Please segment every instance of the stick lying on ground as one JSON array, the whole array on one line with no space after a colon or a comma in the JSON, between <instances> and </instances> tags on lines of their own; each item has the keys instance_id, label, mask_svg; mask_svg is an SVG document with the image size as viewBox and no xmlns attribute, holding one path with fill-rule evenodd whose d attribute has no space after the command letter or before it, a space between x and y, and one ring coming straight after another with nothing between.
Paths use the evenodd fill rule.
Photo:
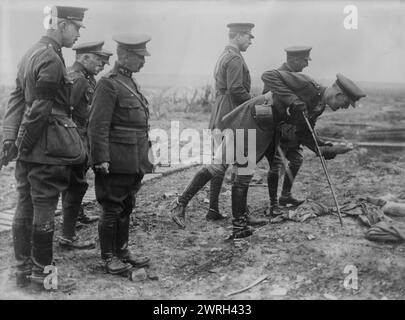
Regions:
<instances>
[{"instance_id":1,"label":"stick lying on ground","mask_svg":"<svg viewBox=\"0 0 405 320\"><path fill-rule=\"evenodd\" d=\"M229 293L224 296L227 297L241 293L248 290L262 282L267 279L270 275L265 275L256 280L255 282L248 286L242 289L235 291Z\"/></svg>"}]
</instances>

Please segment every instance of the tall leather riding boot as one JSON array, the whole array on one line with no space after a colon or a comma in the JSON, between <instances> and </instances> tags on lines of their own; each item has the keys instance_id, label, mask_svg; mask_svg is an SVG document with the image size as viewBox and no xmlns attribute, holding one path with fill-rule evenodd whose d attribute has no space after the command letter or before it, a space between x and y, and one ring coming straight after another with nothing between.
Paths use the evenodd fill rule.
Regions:
<instances>
[{"instance_id":1,"label":"tall leather riding boot","mask_svg":"<svg viewBox=\"0 0 405 320\"><path fill-rule=\"evenodd\" d=\"M203 167L197 172L191 181L180 196L176 200L175 206L170 210L170 215L173 221L181 228L185 228L185 209L189 201L194 197L197 192L203 188L208 181L212 179L214 175L205 167Z\"/></svg>"},{"instance_id":2,"label":"tall leather riding boot","mask_svg":"<svg viewBox=\"0 0 405 320\"><path fill-rule=\"evenodd\" d=\"M108 219L108 220L101 218L98 224L98 229L100 245L101 255L102 260L112 259L116 250L115 246L116 240L117 227L117 223L116 219L112 220L113 219Z\"/></svg>"},{"instance_id":3,"label":"tall leather riding boot","mask_svg":"<svg viewBox=\"0 0 405 320\"><path fill-rule=\"evenodd\" d=\"M130 218L130 214L126 212L123 212L118 219L117 225L116 248L116 254L119 259L125 264L130 264L131 266L139 268L147 266L150 260L148 257L133 254L128 247L129 232Z\"/></svg>"},{"instance_id":4,"label":"tall leather riding boot","mask_svg":"<svg viewBox=\"0 0 405 320\"><path fill-rule=\"evenodd\" d=\"M32 219L28 219L22 220L14 221L12 226L13 238L14 249L16 261L16 283L18 287L26 287L29 283L29 277L32 273L31 250L32 224Z\"/></svg>"},{"instance_id":5,"label":"tall leather riding boot","mask_svg":"<svg viewBox=\"0 0 405 320\"><path fill-rule=\"evenodd\" d=\"M184 204L182 205L187 206L188 202L194 197L196 193L204 187L208 181L209 181L215 176L205 167L203 167L197 172L191 181L187 186L183 192L179 197L179 203Z\"/></svg>"},{"instance_id":6,"label":"tall leather riding boot","mask_svg":"<svg viewBox=\"0 0 405 320\"><path fill-rule=\"evenodd\" d=\"M122 258L123 258L127 256L129 252L128 247L129 231L130 219L130 215L126 213L128 212L124 212L118 217L117 222L116 244L116 253L117 257Z\"/></svg>"},{"instance_id":7,"label":"tall leather riding boot","mask_svg":"<svg viewBox=\"0 0 405 320\"><path fill-rule=\"evenodd\" d=\"M277 194L278 188L279 174L269 173L267 180L268 186L268 190L270 199L270 203L276 203L278 202L277 198L278 200Z\"/></svg>"},{"instance_id":8,"label":"tall leather riding boot","mask_svg":"<svg viewBox=\"0 0 405 320\"><path fill-rule=\"evenodd\" d=\"M71 192L64 192L62 195L62 213L63 217L62 232L63 237L68 239L72 239L75 234L75 228L80 209L81 204L81 200L80 195L76 195Z\"/></svg>"},{"instance_id":9,"label":"tall leather riding boot","mask_svg":"<svg viewBox=\"0 0 405 320\"><path fill-rule=\"evenodd\" d=\"M300 167L293 166L289 166L289 170L291 174L291 178L290 177L287 173L285 174L282 189L282 196L289 196L291 195L291 191L295 177L296 177L300 168Z\"/></svg>"},{"instance_id":10,"label":"tall leather riding boot","mask_svg":"<svg viewBox=\"0 0 405 320\"><path fill-rule=\"evenodd\" d=\"M233 222L232 220L233 227L233 231L232 238L236 239L239 238L244 238L249 236L253 234L253 229L248 225L247 220L247 216L246 211L247 201L248 187L244 186L235 186L235 183L232 187L232 208Z\"/></svg>"},{"instance_id":11,"label":"tall leather riding boot","mask_svg":"<svg viewBox=\"0 0 405 320\"><path fill-rule=\"evenodd\" d=\"M55 272L52 260L53 230L43 231L34 229L32 239L33 244L32 249L32 261L33 265L32 270L32 274L30 278L31 284L33 289L41 291L57 290L64 292L68 292L72 290L76 287L76 280L65 278L59 273L53 275L57 277L55 281L51 274ZM49 275L52 280L51 282L45 282ZM48 266L48 270L44 269ZM56 288L52 286L56 284Z\"/></svg>"},{"instance_id":12,"label":"tall leather riding boot","mask_svg":"<svg viewBox=\"0 0 405 320\"><path fill-rule=\"evenodd\" d=\"M47 274L44 274L44 267L52 265L53 259L53 236L54 232L53 228L41 230L37 227L36 229L35 226L32 235L32 260L33 264L32 271L34 277L40 277L44 278Z\"/></svg>"},{"instance_id":13,"label":"tall leather riding boot","mask_svg":"<svg viewBox=\"0 0 405 320\"><path fill-rule=\"evenodd\" d=\"M291 205L294 206L298 206L304 202L305 201L301 199L297 199L292 196L291 191L294 181L294 180L297 175L300 168L299 166L289 166L289 170L291 174L291 179L287 172L284 177L283 186L282 192L280 197L279 200L280 205L285 206Z\"/></svg>"},{"instance_id":14,"label":"tall leather riding boot","mask_svg":"<svg viewBox=\"0 0 405 320\"><path fill-rule=\"evenodd\" d=\"M211 180L210 183L210 194L209 198L210 202L209 206L209 210L206 216L207 221L208 220L221 220L225 218L219 211L219 197L221 190L224 178L224 176L220 175L214 175Z\"/></svg>"},{"instance_id":15,"label":"tall leather riding boot","mask_svg":"<svg viewBox=\"0 0 405 320\"><path fill-rule=\"evenodd\" d=\"M278 189L279 175L274 173L269 173L267 179L269 196L270 198L270 206L269 211L266 211L265 215L277 215L281 214L281 213L278 202L277 193Z\"/></svg>"}]
</instances>

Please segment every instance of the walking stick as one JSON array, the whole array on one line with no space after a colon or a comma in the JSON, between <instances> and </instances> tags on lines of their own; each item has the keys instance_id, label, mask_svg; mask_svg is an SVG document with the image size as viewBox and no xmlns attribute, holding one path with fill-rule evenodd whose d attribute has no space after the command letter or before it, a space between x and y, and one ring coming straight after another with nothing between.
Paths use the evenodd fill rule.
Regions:
<instances>
[{"instance_id":1,"label":"walking stick","mask_svg":"<svg viewBox=\"0 0 405 320\"><path fill-rule=\"evenodd\" d=\"M313 139L315 143L316 149L318 153L325 174L335 203L337 210L340 223L343 228L343 223L339 206L331 180L327 169L326 162L321 152L317 141L317 137L315 132L312 127L307 117L304 113L302 113L308 127L311 133Z\"/></svg>"}]
</instances>

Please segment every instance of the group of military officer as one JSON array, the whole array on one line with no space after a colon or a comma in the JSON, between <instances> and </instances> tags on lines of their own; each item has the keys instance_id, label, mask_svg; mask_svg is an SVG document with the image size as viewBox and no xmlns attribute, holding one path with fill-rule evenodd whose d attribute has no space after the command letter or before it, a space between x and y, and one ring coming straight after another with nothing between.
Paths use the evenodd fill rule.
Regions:
<instances>
[{"instance_id":1,"label":"group of military officer","mask_svg":"<svg viewBox=\"0 0 405 320\"><path fill-rule=\"evenodd\" d=\"M112 38L117 44L117 60L111 70L96 83L94 76L102 70L112 54L103 48L103 41L82 44L73 47L83 23L85 8L54 6L47 32L23 57L18 67L16 86L10 96L4 121L2 150L9 160L17 157L15 175L17 181L18 201L13 223L13 238L16 263L16 280L18 286L32 285L40 289L44 288L45 268L53 263L54 216L60 193L62 197L63 226L59 242L62 247L72 249L94 248L95 242L80 240L75 234L75 226L78 219L86 223L94 221L94 217L85 217L81 203L87 188L86 173L91 165L95 174L96 197L102 208L98 228L101 256L105 270L112 274L122 274L134 267L147 266L149 258L135 255L129 251L128 244L130 215L135 205L135 196L140 188L143 175L153 169L148 157L150 145L148 136L149 124L148 102L132 75L142 68L149 53L145 46L152 38L142 34L117 35ZM262 77L264 84L263 96L251 97L249 71L242 54L251 44L253 23L234 23L229 25L229 42L216 64L214 75L217 94L209 125L210 129L256 129L256 162L266 156L270 165L268 180L270 200L270 214L278 214L278 203L296 205L303 202L291 196L291 188L302 162L302 143L316 152L313 141L302 117L308 115L312 126L328 104L334 110L347 107L365 95L352 81L339 74L331 87L325 88L300 72L308 65L310 47L287 47L287 61L278 69L265 72ZM224 219L218 208L218 199L228 163L218 162L201 168L176 202L170 214L174 222L185 229L185 210L188 202L207 182L211 181L210 206L206 218L210 220ZM252 174L235 174L232 189L233 238L241 238L253 234L252 227L266 223L267 219L250 215L246 203L248 188ZM281 197L277 199L278 174L281 164L284 159L289 161ZM66 69L61 47L72 48L76 51L76 62ZM214 158L223 154L226 140L218 135ZM59 272L58 284L60 289L74 287L74 282L64 279ZM257 106L265 106L269 117L260 120ZM235 161L236 169L246 165ZM245 146L235 145L246 154ZM282 145L278 147L280 128ZM335 156L324 154L328 159ZM327 142L317 141L323 146Z\"/></svg>"},{"instance_id":2,"label":"group of military officer","mask_svg":"<svg viewBox=\"0 0 405 320\"><path fill-rule=\"evenodd\" d=\"M250 77L248 68L241 53L247 50L253 38L252 31L254 23L229 23L229 43L219 58L214 73L216 84L216 101L211 115L210 129L231 129L235 138L237 130L244 130L244 139L227 139L226 135L214 137L217 146L212 164L203 166L195 175L180 196L176 200L174 206L170 211L171 218L181 228L186 228L186 208L189 201L210 181L210 207L206 217L207 221L224 219L218 208L218 199L225 173L229 165L226 145L232 144L231 149L235 149L233 163L237 173L233 178L231 195L232 199L233 232L231 237L235 239L247 237L253 233L253 227L268 223L268 219L252 216L247 207L247 197L249 185L253 175L253 171L246 161L237 159L235 155L241 154L249 159L249 142L247 138L250 128L256 131L256 153L254 157L257 164L265 156L269 162L268 185L270 205L267 215L280 215L279 204L295 206L302 204L303 200L296 199L291 193L292 184L299 170L303 160L301 144L305 146L326 159L332 159L337 155L327 151L320 155L315 146L332 146L330 142L312 136L311 130L315 125L316 121L328 105L333 111L342 108L355 107L355 102L366 95L353 81L338 73L336 80L330 88L322 86L301 72L309 64L311 47L286 47L287 60L280 68L264 72L262 78L264 85L263 94L253 98L250 93ZM282 163L286 169L281 196L277 199L279 173Z\"/></svg>"},{"instance_id":3,"label":"group of military officer","mask_svg":"<svg viewBox=\"0 0 405 320\"><path fill-rule=\"evenodd\" d=\"M15 89L11 93L4 119L2 152L8 161L17 157L15 173L18 195L17 205L12 228L16 267L16 282L19 287L32 286L37 289L45 289L46 267L53 264L54 217L60 193L62 197L63 225L59 243L65 249L87 249L96 246L93 241L81 241L75 234L75 227L78 219L85 223L93 222L95 218L85 216L81 204L87 188L86 173L91 165L95 173L96 197L102 208L98 226L102 263L108 273L121 274L134 267L147 266L150 258L133 255L128 249L129 217L135 204L135 195L139 188L144 174L151 171L152 165L148 159L149 142L148 138L149 120L148 102L131 75L142 68L148 55L146 44L152 38L142 34L128 34L113 36L116 43L118 59L112 69L96 84L95 76L102 70L112 54L103 48L104 41L85 43L72 47L80 35L86 8L53 6L47 32L23 57L18 67ZM61 47L72 48L76 51L76 62L67 69L62 54ZM69 290L75 286L75 281L65 278L58 272L58 290Z\"/></svg>"}]
</instances>

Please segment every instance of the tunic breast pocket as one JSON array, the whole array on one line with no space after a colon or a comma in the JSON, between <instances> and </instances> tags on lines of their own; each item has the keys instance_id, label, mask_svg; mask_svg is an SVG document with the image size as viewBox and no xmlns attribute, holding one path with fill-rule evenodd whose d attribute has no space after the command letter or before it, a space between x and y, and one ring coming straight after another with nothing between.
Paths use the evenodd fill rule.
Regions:
<instances>
[{"instance_id":1,"label":"tunic breast pocket","mask_svg":"<svg viewBox=\"0 0 405 320\"><path fill-rule=\"evenodd\" d=\"M135 123L141 125L147 124L147 117L144 108L138 99L133 96L122 96L124 97L119 97L118 101L119 105L118 107L118 111L115 115L118 117L118 121L122 123Z\"/></svg>"}]
</instances>

